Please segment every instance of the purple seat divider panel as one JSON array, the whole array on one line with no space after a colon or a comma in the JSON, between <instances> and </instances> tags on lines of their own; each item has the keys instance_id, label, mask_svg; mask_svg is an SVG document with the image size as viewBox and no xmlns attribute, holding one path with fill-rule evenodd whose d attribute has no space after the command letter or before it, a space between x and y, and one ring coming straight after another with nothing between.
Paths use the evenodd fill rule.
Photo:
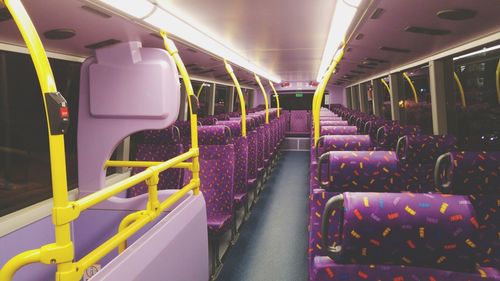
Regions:
<instances>
[{"instance_id":1,"label":"purple seat divider panel","mask_svg":"<svg viewBox=\"0 0 500 281\"><path fill-rule=\"evenodd\" d=\"M142 236L131 244L122 254L109 261L109 263L94 275L91 280L165 280L168 276L168 280L190 281L195 280L208 280L209 276L207 221L203 196L188 195L180 204L154 225ZM91 229L96 229L90 220L85 227Z\"/></svg>"},{"instance_id":2,"label":"purple seat divider panel","mask_svg":"<svg viewBox=\"0 0 500 281\"><path fill-rule=\"evenodd\" d=\"M293 133L305 133L309 132L309 125L308 120L311 118L308 118L309 112L305 110L292 110L290 114L290 132Z\"/></svg>"},{"instance_id":3,"label":"purple seat divider panel","mask_svg":"<svg viewBox=\"0 0 500 281\"><path fill-rule=\"evenodd\" d=\"M78 122L78 171L80 194L84 196L104 187L105 172L102 168L120 141L133 133L148 129L162 129L170 125L177 119L180 99L179 79L175 63L165 50L152 48L142 48L141 42L125 42L96 50L96 55L87 59L83 64L81 70ZM146 95L143 99L137 99L139 93ZM105 79L98 74L105 70ZM110 110L106 114L103 109ZM131 112L129 116L127 109ZM154 70L155 74L150 73Z\"/></svg>"}]
</instances>

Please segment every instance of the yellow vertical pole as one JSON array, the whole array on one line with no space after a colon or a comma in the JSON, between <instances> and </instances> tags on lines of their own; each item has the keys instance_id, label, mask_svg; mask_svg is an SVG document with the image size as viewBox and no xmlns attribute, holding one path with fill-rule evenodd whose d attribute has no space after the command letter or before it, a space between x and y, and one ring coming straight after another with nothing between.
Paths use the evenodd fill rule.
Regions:
<instances>
[{"instance_id":1,"label":"yellow vertical pole","mask_svg":"<svg viewBox=\"0 0 500 281\"><path fill-rule=\"evenodd\" d=\"M265 120L266 124L270 123L269 122L269 110L268 99L264 88L261 82L260 77L255 74L254 75L255 79L259 86L261 90L261 92L264 98L265 104L265 113L266 111Z\"/></svg>"},{"instance_id":2,"label":"yellow vertical pole","mask_svg":"<svg viewBox=\"0 0 500 281\"><path fill-rule=\"evenodd\" d=\"M459 78L459 77L455 71L454 74L454 79L457 85L457 87L459 91L461 102L462 107L466 108L466 103L465 96L464 92L463 87Z\"/></svg>"},{"instance_id":3,"label":"yellow vertical pole","mask_svg":"<svg viewBox=\"0 0 500 281\"><path fill-rule=\"evenodd\" d=\"M343 45L340 50L335 56L333 60L318 87L316 90L315 95L313 99L315 103L313 115L314 119L314 146L315 148L319 139L320 129L319 122L319 118L321 106L321 102L323 99L324 93L329 80L335 69L338 64L344 55L345 44Z\"/></svg>"},{"instance_id":4,"label":"yellow vertical pole","mask_svg":"<svg viewBox=\"0 0 500 281\"><path fill-rule=\"evenodd\" d=\"M418 99L417 93L413 83L410 78L405 71L404 73L403 71L403 77L406 79L410 86L412 90L414 96L414 100L417 104L419 102Z\"/></svg>"},{"instance_id":5,"label":"yellow vertical pole","mask_svg":"<svg viewBox=\"0 0 500 281\"><path fill-rule=\"evenodd\" d=\"M279 96L276 90L272 81L268 80L269 83L275 96L277 107L277 116L279 119L280 115L280 109L281 111L280 105Z\"/></svg>"},{"instance_id":6,"label":"yellow vertical pole","mask_svg":"<svg viewBox=\"0 0 500 281\"><path fill-rule=\"evenodd\" d=\"M199 156L197 122L197 108L193 107L198 105L192 103L196 100L196 99L190 78L185 66L183 62L173 41L169 39L165 31L159 31L164 41L165 47L174 60L176 64L185 86L190 113L191 144L191 149L196 150L196 156L192 158L193 166L192 171L193 181L199 181ZM200 191L200 186L198 185L193 191L194 195L198 195Z\"/></svg>"},{"instance_id":7,"label":"yellow vertical pole","mask_svg":"<svg viewBox=\"0 0 500 281\"><path fill-rule=\"evenodd\" d=\"M231 77L236 88L239 98L240 102L242 125L242 136L246 138L246 113L244 96L242 92L241 87L234 73L234 71L229 63L225 60L224 61L226 70Z\"/></svg>"},{"instance_id":8,"label":"yellow vertical pole","mask_svg":"<svg viewBox=\"0 0 500 281\"><path fill-rule=\"evenodd\" d=\"M41 88L48 130L52 185L54 210L68 206L68 198L65 157L64 134L53 135L51 132L48 110L46 100L46 95L50 93L56 93L57 89L51 68L42 43L32 22L23 5L20 0L3 0L4 3L11 14L27 46L35 68ZM65 259L57 261L57 267L56 280L58 274L65 271L69 271L73 268L72 261L74 255L73 246L71 238L71 231L69 222L61 224L57 223L55 212L53 212L53 222L55 226L55 247L65 248ZM41 259L44 259L42 254Z\"/></svg>"}]
</instances>

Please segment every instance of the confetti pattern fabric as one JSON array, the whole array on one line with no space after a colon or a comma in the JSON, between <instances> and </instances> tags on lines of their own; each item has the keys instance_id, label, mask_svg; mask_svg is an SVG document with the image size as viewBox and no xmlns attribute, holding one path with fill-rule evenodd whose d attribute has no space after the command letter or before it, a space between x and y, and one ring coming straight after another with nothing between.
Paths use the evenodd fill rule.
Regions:
<instances>
[{"instance_id":1,"label":"confetti pattern fabric","mask_svg":"<svg viewBox=\"0 0 500 281\"><path fill-rule=\"evenodd\" d=\"M353 126L322 126L320 129L320 135L356 135L357 133L357 127Z\"/></svg>"}]
</instances>

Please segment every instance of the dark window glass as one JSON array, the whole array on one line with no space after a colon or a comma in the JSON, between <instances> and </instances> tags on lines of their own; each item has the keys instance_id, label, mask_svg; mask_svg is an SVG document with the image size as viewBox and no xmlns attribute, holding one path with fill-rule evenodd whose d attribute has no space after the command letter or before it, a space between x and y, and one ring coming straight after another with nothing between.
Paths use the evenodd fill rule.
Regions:
<instances>
[{"instance_id":1,"label":"dark window glass","mask_svg":"<svg viewBox=\"0 0 500 281\"><path fill-rule=\"evenodd\" d=\"M390 93L386 86L381 82L379 83L381 83L382 91L383 102L382 111L382 116L383 116L385 120L392 120L391 106L390 101ZM389 85L389 81L388 77L382 79Z\"/></svg>"},{"instance_id":2,"label":"dark window glass","mask_svg":"<svg viewBox=\"0 0 500 281\"><path fill-rule=\"evenodd\" d=\"M226 105L227 107L227 101L229 101L230 90L231 90L229 86L216 85L216 91L214 109L214 115L222 114L226 112L227 110Z\"/></svg>"},{"instance_id":3,"label":"dark window glass","mask_svg":"<svg viewBox=\"0 0 500 281\"><path fill-rule=\"evenodd\" d=\"M500 109L496 87L496 71L500 56L500 50L496 50L483 53L454 61L455 72L458 76L464 89L465 103L465 107L462 105L459 90L456 88L455 105L458 118L454 120L457 124L457 136L463 149L474 150L500 150Z\"/></svg>"},{"instance_id":4,"label":"dark window glass","mask_svg":"<svg viewBox=\"0 0 500 281\"><path fill-rule=\"evenodd\" d=\"M280 100L280 105L283 109L288 110L311 110L312 106L312 102L314 94L314 91L282 91L278 92ZM276 106L276 101L273 96L271 99L271 106L274 107ZM322 107L327 107L324 102L324 98L323 96ZM324 96L328 95L328 92L325 92Z\"/></svg>"},{"instance_id":5,"label":"dark window glass","mask_svg":"<svg viewBox=\"0 0 500 281\"><path fill-rule=\"evenodd\" d=\"M399 104L402 110L401 118L403 124L414 125L419 125L422 129L424 134L433 135L432 120L432 116L429 77L429 71L428 67L419 67L407 71L407 74L412 82L415 89L418 102L416 101L414 93L407 79L403 78L402 96L402 100Z\"/></svg>"},{"instance_id":6,"label":"dark window glass","mask_svg":"<svg viewBox=\"0 0 500 281\"><path fill-rule=\"evenodd\" d=\"M52 191L47 126L40 87L30 55L0 51L0 212L0 216L4 215L52 197ZM57 83L58 89L68 102L71 122L68 131L65 135L65 141L68 183L68 190L77 187L77 149L76 145L77 133L78 100L80 69L80 63L49 59Z\"/></svg>"}]
</instances>

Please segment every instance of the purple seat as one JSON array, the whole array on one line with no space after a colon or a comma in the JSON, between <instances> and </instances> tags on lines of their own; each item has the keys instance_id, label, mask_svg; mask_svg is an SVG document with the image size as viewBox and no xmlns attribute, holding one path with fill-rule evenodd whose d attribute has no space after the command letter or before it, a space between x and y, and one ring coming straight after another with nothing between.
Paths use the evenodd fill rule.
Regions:
<instances>
[{"instance_id":1,"label":"purple seat","mask_svg":"<svg viewBox=\"0 0 500 281\"><path fill-rule=\"evenodd\" d=\"M388 150L395 151L398 139L403 136L408 135L421 135L422 131L419 125L408 125L404 126L398 125L385 125L379 128L377 132L377 137L376 139L378 150Z\"/></svg>"},{"instance_id":2,"label":"purple seat","mask_svg":"<svg viewBox=\"0 0 500 281\"><path fill-rule=\"evenodd\" d=\"M137 151L135 155L135 160L140 161L165 161L175 157L183 153L183 145L179 143L180 139L179 129L175 126L172 126L163 130L151 130L142 132L143 138L142 142L137 145ZM171 189L177 189L181 187L183 171L182 169L176 169L172 168L165 171L160 174L157 188L158 190ZM127 197L134 197L148 192L148 187L145 182L143 182L127 190ZM132 174L136 174L142 172L145 168L132 168Z\"/></svg>"},{"instance_id":3,"label":"purple seat","mask_svg":"<svg viewBox=\"0 0 500 281\"><path fill-rule=\"evenodd\" d=\"M403 181L408 191L417 192L428 192L435 191L434 180L434 170L436 161L439 156L448 152L457 150L457 139L452 135L444 136L422 135L419 136L410 135L399 138L396 151L398 155Z\"/></svg>"},{"instance_id":4,"label":"purple seat","mask_svg":"<svg viewBox=\"0 0 500 281\"><path fill-rule=\"evenodd\" d=\"M348 126L348 122L346 121L341 121L343 120L338 121L322 120L320 120L320 126Z\"/></svg>"},{"instance_id":5,"label":"purple seat","mask_svg":"<svg viewBox=\"0 0 500 281\"><path fill-rule=\"evenodd\" d=\"M435 179L437 187L442 193L465 194L492 194L496 195L500 194L500 151L490 152L450 152L441 156L436 163L436 168Z\"/></svg>"},{"instance_id":6,"label":"purple seat","mask_svg":"<svg viewBox=\"0 0 500 281\"><path fill-rule=\"evenodd\" d=\"M356 135L357 133L357 127L353 126L322 126L320 130L320 135Z\"/></svg>"},{"instance_id":7,"label":"purple seat","mask_svg":"<svg viewBox=\"0 0 500 281\"><path fill-rule=\"evenodd\" d=\"M322 166L324 162L328 165L327 169L328 172L326 176L322 173L318 175L318 180L321 187L329 191L343 192L344 191L399 191L401 186L400 179L400 174L398 170L398 161L395 153L390 151L332 151L321 155L317 165Z\"/></svg>"},{"instance_id":8,"label":"purple seat","mask_svg":"<svg viewBox=\"0 0 500 281\"><path fill-rule=\"evenodd\" d=\"M306 134L309 132L309 128L310 112L305 110L292 110L290 114L290 133L295 134Z\"/></svg>"},{"instance_id":9,"label":"purple seat","mask_svg":"<svg viewBox=\"0 0 500 281\"><path fill-rule=\"evenodd\" d=\"M198 128L198 134L200 154L199 158L200 164L200 178L201 184L200 189L204 196L207 207L207 219L209 235L221 235L231 224L233 209L233 193L235 158L234 146L231 142L231 136L230 129L226 126L216 126L204 126ZM184 184L188 184L191 179L191 173L187 171L184 177Z\"/></svg>"},{"instance_id":10,"label":"purple seat","mask_svg":"<svg viewBox=\"0 0 500 281\"><path fill-rule=\"evenodd\" d=\"M328 248L328 255L337 263L406 265L411 266L419 266L466 272L474 272L475 266L474 253L477 247L479 226L472 204L466 196L457 195L453 196L436 194L392 193L355 193L347 192L330 199L325 205L324 214L328 214L334 210L339 213L341 219L337 226L341 239L334 247L327 246L329 242L325 239L323 246ZM322 223L322 236L328 235L328 218L324 215Z\"/></svg>"},{"instance_id":11,"label":"purple seat","mask_svg":"<svg viewBox=\"0 0 500 281\"><path fill-rule=\"evenodd\" d=\"M241 135L241 121L218 121L216 125L220 125L229 127L232 137L232 142L234 146L235 156L234 179L234 202L236 205L236 207L240 207L246 201L247 197L248 190L247 186L248 156L248 146L247 139Z\"/></svg>"},{"instance_id":12,"label":"purple seat","mask_svg":"<svg viewBox=\"0 0 500 281\"><path fill-rule=\"evenodd\" d=\"M249 117L247 120L247 131L248 153L248 161L247 184L248 188L254 188L257 186L255 185L258 175L258 145L259 137L256 128L256 122L258 121L253 118ZM253 124L250 127L249 124Z\"/></svg>"}]
</instances>

